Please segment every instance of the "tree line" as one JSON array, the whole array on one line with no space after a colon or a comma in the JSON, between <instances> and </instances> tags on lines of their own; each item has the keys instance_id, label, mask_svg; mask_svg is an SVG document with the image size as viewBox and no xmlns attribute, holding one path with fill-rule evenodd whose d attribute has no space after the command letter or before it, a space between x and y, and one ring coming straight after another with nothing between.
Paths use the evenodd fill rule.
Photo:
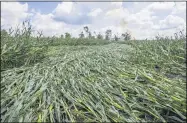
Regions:
<instances>
[{"instance_id":1,"label":"tree line","mask_svg":"<svg viewBox=\"0 0 187 123\"><path fill-rule=\"evenodd\" d=\"M113 40L118 41L120 39L118 35L114 34L114 37L112 37L112 31L113 30L109 29L105 31L105 35L103 35L100 33L96 34L95 30L93 33L93 35L91 32L89 28L87 27L89 26L85 26L84 28L83 26L83 30L84 31L80 32L79 37L80 38L97 39ZM131 38L131 34L127 32L121 34L122 40L130 40ZM71 34L68 32L66 32L63 36L63 34L59 37L68 39L72 38ZM5 35L8 34L6 30L2 29L4 30L1 30L1 33Z\"/></svg>"},{"instance_id":2,"label":"tree line","mask_svg":"<svg viewBox=\"0 0 187 123\"><path fill-rule=\"evenodd\" d=\"M83 31L80 32L79 37L80 38L85 38L94 39L98 39L113 40L118 41L120 39L118 35L114 34L114 37L112 37L112 31L113 30L109 29L105 31L105 35L104 36L100 33L96 34L95 30L92 35L92 33L88 27L89 26L85 26L84 28L83 26ZM131 34L127 32L123 33L122 32L121 36L123 40L130 40L131 38ZM66 31L65 35L61 35L61 38L71 38L71 34L67 32ZM86 35L88 36L85 36Z\"/></svg>"}]
</instances>

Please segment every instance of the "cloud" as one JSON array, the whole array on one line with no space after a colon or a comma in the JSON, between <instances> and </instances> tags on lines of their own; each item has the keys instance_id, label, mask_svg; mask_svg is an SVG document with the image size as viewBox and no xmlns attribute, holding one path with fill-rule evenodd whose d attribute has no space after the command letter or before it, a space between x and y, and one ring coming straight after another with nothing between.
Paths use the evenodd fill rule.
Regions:
<instances>
[{"instance_id":1,"label":"cloud","mask_svg":"<svg viewBox=\"0 0 187 123\"><path fill-rule=\"evenodd\" d=\"M26 19L31 16L32 16L32 13L28 13L28 5L27 3L23 4L21 4L17 2L2 2L1 5L2 9L1 7L1 25L5 28L15 27L22 21ZM11 9L12 8L14 9Z\"/></svg>"},{"instance_id":2,"label":"cloud","mask_svg":"<svg viewBox=\"0 0 187 123\"><path fill-rule=\"evenodd\" d=\"M54 11L58 14L63 13L71 14L69 13L72 11L73 3L71 2L63 2L59 4L58 4Z\"/></svg>"},{"instance_id":3,"label":"cloud","mask_svg":"<svg viewBox=\"0 0 187 123\"><path fill-rule=\"evenodd\" d=\"M51 14L46 14L36 13L31 22L31 25L32 23L34 29L38 31L43 31L46 36L55 35L58 31L59 33L62 32L62 30L65 24L61 22L58 22L54 21L52 17L54 16Z\"/></svg>"},{"instance_id":4,"label":"cloud","mask_svg":"<svg viewBox=\"0 0 187 123\"><path fill-rule=\"evenodd\" d=\"M174 8L173 8L171 13L172 15L176 15L181 17L186 20L186 3L184 2L175 2L175 4Z\"/></svg>"},{"instance_id":5,"label":"cloud","mask_svg":"<svg viewBox=\"0 0 187 123\"><path fill-rule=\"evenodd\" d=\"M160 11L164 11L173 9L173 8L175 4L174 2L155 2L153 3L146 7L148 8L145 8L151 11L157 12Z\"/></svg>"},{"instance_id":6,"label":"cloud","mask_svg":"<svg viewBox=\"0 0 187 123\"><path fill-rule=\"evenodd\" d=\"M111 9L113 10L108 10L105 15L109 17L114 17L114 18L118 17L122 18L120 17L124 17L129 14L128 10L125 10L127 9L120 7L122 8Z\"/></svg>"},{"instance_id":7,"label":"cloud","mask_svg":"<svg viewBox=\"0 0 187 123\"><path fill-rule=\"evenodd\" d=\"M164 20L160 20L159 22L161 31L163 29L169 29L176 28L180 26L185 26L185 23L184 19L181 18L181 17L170 15L168 15Z\"/></svg>"},{"instance_id":8,"label":"cloud","mask_svg":"<svg viewBox=\"0 0 187 123\"><path fill-rule=\"evenodd\" d=\"M97 16L102 12L102 9L98 8L95 9L93 9L89 14L88 12L88 16L96 17Z\"/></svg>"},{"instance_id":9,"label":"cloud","mask_svg":"<svg viewBox=\"0 0 187 123\"><path fill-rule=\"evenodd\" d=\"M35 30L43 30L43 34L47 36L60 35L66 32L70 32L74 37L78 37L78 34L82 31L84 26L88 26L92 33L95 31L104 35L107 29L111 29L113 33L120 35L127 31L131 32L132 36L138 39L153 38L156 34L161 33L169 35L173 35L176 29L181 29L185 27L186 16L185 11L186 7L184 4L178 3L175 5L178 7L174 8L175 4L172 2L142 2L137 4L135 3L129 4L130 6L125 8L124 5L128 6L128 4L120 2L74 2L63 2L58 4L51 13L46 14L42 14L34 8L31 8L29 12L28 8L29 4L20 4L19 2L7 3L5 4L3 1L2 8L2 16L1 20L2 24L7 25L14 25L29 17L27 16L31 17L31 23L34 27ZM17 8L14 10L8 8Z\"/></svg>"},{"instance_id":10,"label":"cloud","mask_svg":"<svg viewBox=\"0 0 187 123\"><path fill-rule=\"evenodd\" d=\"M52 13L53 13L54 17L53 16L54 20L59 21L66 22L64 23L78 25L87 24L91 23L91 18L86 14L88 13L84 13L84 9L83 11L81 7L76 5L76 3L70 2L63 2L57 5L57 6Z\"/></svg>"},{"instance_id":11,"label":"cloud","mask_svg":"<svg viewBox=\"0 0 187 123\"><path fill-rule=\"evenodd\" d=\"M82 28L82 26L68 24L62 21L57 21L54 19L54 15L50 13L51 14L42 14L38 12L33 18L31 22L31 23L33 26L34 30L41 31L42 31L45 36L60 36L60 35L65 33L68 32L74 37L77 37Z\"/></svg>"},{"instance_id":12,"label":"cloud","mask_svg":"<svg viewBox=\"0 0 187 123\"><path fill-rule=\"evenodd\" d=\"M88 17L90 16L84 15L78 15L76 16L70 16L66 17L60 16L61 17L57 16L59 17L55 16L53 18L54 20L67 23L68 24L78 25L89 24L91 23L91 18Z\"/></svg>"}]
</instances>

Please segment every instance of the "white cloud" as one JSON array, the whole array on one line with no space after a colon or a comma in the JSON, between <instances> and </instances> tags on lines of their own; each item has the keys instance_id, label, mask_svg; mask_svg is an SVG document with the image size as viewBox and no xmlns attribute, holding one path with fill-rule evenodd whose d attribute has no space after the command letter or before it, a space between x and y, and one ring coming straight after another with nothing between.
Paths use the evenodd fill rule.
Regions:
<instances>
[{"instance_id":1,"label":"white cloud","mask_svg":"<svg viewBox=\"0 0 187 123\"><path fill-rule=\"evenodd\" d=\"M164 20L160 20L159 22L160 26L161 29L166 28L176 28L180 26L185 26L185 22L184 19L181 18L181 17L170 15L168 15Z\"/></svg>"},{"instance_id":2,"label":"white cloud","mask_svg":"<svg viewBox=\"0 0 187 123\"><path fill-rule=\"evenodd\" d=\"M131 32L132 36L138 39L153 38L156 34L161 33L168 35L172 35L176 30L185 27L186 15L185 13L186 7L184 3L177 3L175 8L174 2L153 2L155 3L147 2L140 2L132 4L132 6L124 9L122 2L79 2L75 3L71 2L63 2L57 5L51 13L47 14L43 14L35 9L36 8L31 8L31 12L28 12L28 4L21 4L17 2L8 3L2 2L2 15L1 20L2 24L11 25L11 26L17 24L23 20L27 18L27 16L32 16L31 23L36 30L43 30L43 34L47 36L58 35L64 34L66 32L70 32L75 38L82 31L84 26L88 26L92 32L96 31L98 33L105 34L106 29L111 29L114 34L118 34L120 36L123 32L127 31ZM14 10L8 8L15 8Z\"/></svg>"},{"instance_id":3,"label":"white cloud","mask_svg":"<svg viewBox=\"0 0 187 123\"><path fill-rule=\"evenodd\" d=\"M102 11L102 9L98 8L97 9L93 9L89 14L88 12L88 16L92 16L95 17L101 13Z\"/></svg>"},{"instance_id":4,"label":"white cloud","mask_svg":"<svg viewBox=\"0 0 187 123\"><path fill-rule=\"evenodd\" d=\"M119 9L114 9L107 11L105 15L107 16L114 17L124 17L126 13L125 14L125 10L127 12L129 11L127 11L123 8L117 8Z\"/></svg>"},{"instance_id":5,"label":"white cloud","mask_svg":"<svg viewBox=\"0 0 187 123\"><path fill-rule=\"evenodd\" d=\"M132 18L133 17L133 15L136 20L137 21L141 23L143 21L149 21L153 18L151 18L152 12L146 9L142 9L142 10L134 14L131 14Z\"/></svg>"},{"instance_id":6,"label":"white cloud","mask_svg":"<svg viewBox=\"0 0 187 123\"><path fill-rule=\"evenodd\" d=\"M175 2L175 5L173 9L172 8L172 13L171 14L180 16L181 17L186 20L186 3L184 2Z\"/></svg>"},{"instance_id":7,"label":"white cloud","mask_svg":"<svg viewBox=\"0 0 187 123\"><path fill-rule=\"evenodd\" d=\"M36 14L33 18L31 22L31 23L34 27L35 30L40 30L40 31L42 30L44 34L48 36L53 35L54 35L58 32L60 33L64 27L65 24L61 22L57 22L52 19L53 15L51 14L44 15L39 13L36 13Z\"/></svg>"},{"instance_id":8,"label":"white cloud","mask_svg":"<svg viewBox=\"0 0 187 123\"><path fill-rule=\"evenodd\" d=\"M121 7L122 6L122 2L111 2L111 5L117 7Z\"/></svg>"},{"instance_id":9,"label":"white cloud","mask_svg":"<svg viewBox=\"0 0 187 123\"><path fill-rule=\"evenodd\" d=\"M58 4L54 11L58 14L63 13L71 14L69 13L71 12L73 7L73 3L71 2L63 2L59 4Z\"/></svg>"},{"instance_id":10,"label":"white cloud","mask_svg":"<svg viewBox=\"0 0 187 123\"><path fill-rule=\"evenodd\" d=\"M148 6L147 5L147 9L151 11L156 11L154 12L158 11L162 11L171 10L174 6L175 5L174 2L155 2L153 3Z\"/></svg>"},{"instance_id":11,"label":"white cloud","mask_svg":"<svg viewBox=\"0 0 187 123\"><path fill-rule=\"evenodd\" d=\"M133 13L136 13L145 8L154 2L134 2L132 6L130 8L129 6L129 10Z\"/></svg>"},{"instance_id":12,"label":"white cloud","mask_svg":"<svg viewBox=\"0 0 187 123\"><path fill-rule=\"evenodd\" d=\"M52 14L46 14L36 13L36 14L33 18L31 23L34 27L34 29L38 31L42 31L45 36L60 36L62 34L66 34L64 33L69 32L73 37L77 37L80 32L81 32L82 28L82 26L73 25L64 23L64 22L59 21L55 21L53 18L54 15Z\"/></svg>"},{"instance_id":13,"label":"white cloud","mask_svg":"<svg viewBox=\"0 0 187 123\"><path fill-rule=\"evenodd\" d=\"M2 9L1 7L1 23L2 21L1 25L5 27L3 28L15 27L23 20L32 15L31 13L28 13L28 5L27 3L23 4L21 4L17 2L2 2L1 5ZM11 9L12 8L14 9Z\"/></svg>"}]
</instances>

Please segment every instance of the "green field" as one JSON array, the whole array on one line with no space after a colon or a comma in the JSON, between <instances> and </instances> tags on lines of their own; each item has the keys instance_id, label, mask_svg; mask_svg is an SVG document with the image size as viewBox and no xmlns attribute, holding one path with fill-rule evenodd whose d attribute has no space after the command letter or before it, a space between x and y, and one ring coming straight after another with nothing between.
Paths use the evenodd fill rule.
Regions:
<instances>
[{"instance_id":1,"label":"green field","mask_svg":"<svg viewBox=\"0 0 187 123\"><path fill-rule=\"evenodd\" d=\"M165 38L156 40L128 41L112 41L93 39L83 39L41 38L36 38L26 35L28 33L12 36L2 33L1 38L1 122L14 122L18 121L33 122L123 122L186 122L186 45L185 38L175 39L169 39Z\"/></svg>"}]
</instances>

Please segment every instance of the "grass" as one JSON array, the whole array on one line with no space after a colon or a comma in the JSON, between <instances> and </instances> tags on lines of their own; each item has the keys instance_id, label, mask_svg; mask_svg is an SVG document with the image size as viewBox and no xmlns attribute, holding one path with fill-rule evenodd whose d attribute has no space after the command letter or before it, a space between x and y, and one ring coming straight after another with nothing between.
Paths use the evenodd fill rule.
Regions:
<instances>
[{"instance_id":1,"label":"grass","mask_svg":"<svg viewBox=\"0 0 187 123\"><path fill-rule=\"evenodd\" d=\"M33 122L121 122L186 122L186 68L185 64L186 54L185 39L177 40L135 41L119 42L112 43L107 41L92 40L88 41L85 39L79 42L73 43L76 39L68 40L64 45L65 39L52 39L54 43L46 43L52 40L45 38L40 38L40 43L36 46L32 43L38 39L30 37L27 44L21 45L20 48L29 46L26 52L32 54L28 56L24 55L21 59L17 57L18 63L23 60L31 59L29 63L18 66L14 65L10 68L5 65L6 61L5 58L14 61L17 55L15 50L9 50L5 48L7 54L2 55L1 59L4 63L3 65L4 71L1 71L1 122L14 122L18 121ZM6 43L1 43L1 48L6 46L9 48L14 45L11 40L11 36L2 40ZM18 41L23 42L20 38L14 39L14 42ZM41 59L38 55L42 55ZM63 40L61 44L60 40Z\"/></svg>"}]
</instances>

